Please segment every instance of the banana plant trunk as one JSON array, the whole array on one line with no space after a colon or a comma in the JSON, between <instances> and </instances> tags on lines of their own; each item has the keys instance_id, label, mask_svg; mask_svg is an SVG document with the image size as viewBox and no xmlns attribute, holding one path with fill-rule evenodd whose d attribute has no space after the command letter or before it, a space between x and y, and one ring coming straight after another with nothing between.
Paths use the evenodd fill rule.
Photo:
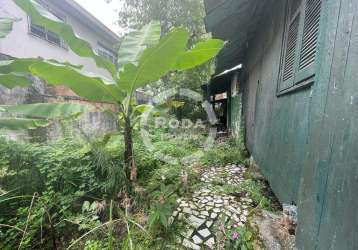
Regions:
<instances>
[{"instance_id":1,"label":"banana plant trunk","mask_svg":"<svg viewBox=\"0 0 358 250\"><path fill-rule=\"evenodd\" d=\"M133 151L134 153L133 146L132 130L131 121L128 117L125 119L124 134L125 147L124 156L126 174L127 178L129 178L134 183L137 179L137 171L136 166L134 160Z\"/></svg>"}]
</instances>

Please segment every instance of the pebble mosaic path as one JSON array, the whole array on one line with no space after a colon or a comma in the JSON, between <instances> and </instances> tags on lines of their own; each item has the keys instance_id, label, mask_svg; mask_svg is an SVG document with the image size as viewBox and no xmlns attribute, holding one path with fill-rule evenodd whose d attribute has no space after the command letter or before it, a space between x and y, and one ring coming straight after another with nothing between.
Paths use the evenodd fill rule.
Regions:
<instances>
[{"instance_id":1,"label":"pebble mosaic path","mask_svg":"<svg viewBox=\"0 0 358 250\"><path fill-rule=\"evenodd\" d=\"M223 183L233 185L240 185L244 180L245 167L241 165L238 166L233 164L220 168L211 168L202 173L201 177L201 181L207 183L206 187L193 193L192 197L186 198L181 198L177 200L178 206L176 210L173 214L174 220L185 222L187 230L183 231L179 239L184 248L197 250L204 249L214 249L216 242L216 234L219 224L225 223L226 228L242 226L246 223L249 209L254 205L252 201L246 194L240 197L236 197L229 195L223 193L214 188L219 183Z\"/></svg>"}]
</instances>

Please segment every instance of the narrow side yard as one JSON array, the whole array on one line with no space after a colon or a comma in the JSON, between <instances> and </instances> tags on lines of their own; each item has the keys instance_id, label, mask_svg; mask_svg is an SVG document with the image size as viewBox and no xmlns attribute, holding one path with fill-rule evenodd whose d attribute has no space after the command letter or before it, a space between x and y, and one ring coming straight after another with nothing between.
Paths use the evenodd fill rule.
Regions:
<instances>
[{"instance_id":1,"label":"narrow side yard","mask_svg":"<svg viewBox=\"0 0 358 250\"><path fill-rule=\"evenodd\" d=\"M257 237L255 228L251 228L248 222L257 209L265 209L272 210L274 206L269 197L265 197L266 187L261 181L254 179L243 154L238 143L229 139L218 143L197 162L184 167L180 165L169 165L155 159L152 153L148 152L139 139L135 140L136 163L138 168L138 180L132 191L127 191L127 185L123 180L123 173L120 167L123 147L117 137L104 142L100 140L88 142L66 139L51 145L31 144L23 144L2 140L0 146L1 163L0 184L0 209L5 212L0 220L0 249L14 249L21 245L21 249L84 249L88 250L119 249L258 249L263 247ZM170 139L163 143L160 136L163 131L152 137L154 144L158 150L180 157L199 145L197 140ZM26 227L26 231L18 230Z\"/></svg>"}]
</instances>

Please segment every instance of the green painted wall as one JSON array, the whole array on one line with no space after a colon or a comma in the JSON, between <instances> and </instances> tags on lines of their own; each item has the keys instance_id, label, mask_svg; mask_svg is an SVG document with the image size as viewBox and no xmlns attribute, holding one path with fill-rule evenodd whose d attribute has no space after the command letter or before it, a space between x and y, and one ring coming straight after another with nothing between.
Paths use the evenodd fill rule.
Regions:
<instances>
[{"instance_id":1,"label":"green painted wall","mask_svg":"<svg viewBox=\"0 0 358 250\"><path fill-rule=\"evenodd\" d=\"M311 89L309 88L284 96L277 98L276 94L281 51L285 6L284 1L275 1L272 8L283 11L267 13L263 20L257 33L249 48L245 70L246 77L242 80L244 99L244 113L246 133L246 143L249 150L264 173L271 183L273 189L282 202L289 203L297 203L303 160L306 156L307 147L309 111L311 106Z\"/></svg>"},{"instance_id":2,"label":"green painted wall","mask_svg":"<svg viewBox=\"0 0 358 250\"><path fill-rule=\"evenodd\" d=\"M243 122L245 126L247 147L269 181L280 201L284 203L294 202L298 205L299 219L297 242L299 249L321 249L354 250L358 249L358 0L323 0L320 38L316 69L316 79L313 85L280 97L276 96L284 22L284 0L271 1L270 9L275 11L266 13L253 40L249 45L245 67L241 81L242 87ZM237 101L234 97L231 101L231 127L235 126L238 119Z\"/></svg>"},{"instance_id":3,"label":"green painted wall","mask_svg":"<svg viewBox=\"0 0 358 250\"><path fill-rule=\"evenodd\" d=\"M358 249L358 100L358 0L330 0L326 2L326 14L323 21L324 27L324 37L322 41L320 54L321 62L319 69L319 79L312 97L313 102L310 114L309 141L308 155L303 165L303 172L301 183L299 206L301 213L301 222L298 238L302 248L309 249L313 245L318 249Z\"/></svg>"}]
</instances>

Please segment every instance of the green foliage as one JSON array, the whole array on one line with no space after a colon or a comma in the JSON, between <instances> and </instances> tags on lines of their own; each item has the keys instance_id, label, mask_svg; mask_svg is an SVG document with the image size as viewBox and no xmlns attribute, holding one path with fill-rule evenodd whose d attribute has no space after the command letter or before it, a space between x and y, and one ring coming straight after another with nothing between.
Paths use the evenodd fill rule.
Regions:
<instances>
[{"instance_id":1,"label":"green foliage","mask_svg":"<svg viewBox=\"0 0 358 250\"><path fill-rule=\"evenodd\" d=\"M18 118L0 118L0 129L17 130L30 130L42 127L45 127L49 125L49 121L41 119Z\"/></svg>"},{"instance_id":2,"label":"green foliage","mask_svg":"<svg viewBox=\"0 0 358 250\"><path fill-rule=\"evenodd\" d=\"M31 81L25 74L21 73L15 73L1 74L0 72L0 84L9 89L11 89L15 87L15 86L24 87L28 87L32 83ZM15 83L17 84L14 84Z\"/></svg>"},{"instance_id":3,"label":"green foliage","mask_svg":"<svg viewBox=\"0 0 358 250\"><path fill-rule=\"evenodd\" d=\"M120 73L119 85L125 88L130 93L129 91L143 86L151 82L155 82L172 70L174 70L179 57L185 52L189 36L187 30L180 28L179 28L173 30L160 40L158 44L145 50L140 58L137 66L130 63L124 66L124 71Z\"/></svg>"},{"instance_id":4,"label":"green foliage","mask_svg":"<svg viewBox=\"0 0 358 250\"><path fill-rule=\"evenodd\" d=\"M101 204L95 201L91 203L89 201L85 201L82 206L82 213L66 219L76 225L79 225L78 229L81 231L82 230L86 230L91 229L100 225L99 216L97 215L98 211L98 206Z\"/></svg>"},{"instance_id":5,"label":"green foliage","mask_svg":"<svg viewBox=\"0 0 358 250\"><path fill-rule=\"evenodd\" d=\"M125 27L129 29L137 29L148 23L152 20L160 20L163 32L166 33L173 27L184 26L193 34L193 39L196 39L206 32L203 19L205 15L205 13L203 1L199 0L184 0L180 1L172 0L119 0L123 3L123 7L119 11L119 17L118 21L121 27Z\"/></svg>"},{"instance_id":6,"label":"green foliage","mask_svg":"<svg viewBox=\"0 0 358 250\"><path fill-rule=\"evenodd\" d=\"M228 233L231 237L231 239L227 244L225 249L233 249L248 250L252 250L254 249L253 242L253 233L245 227L239 227L229 231Z\"/></svg>"},{"instance_id":7,"label":"green foliage","mask_svg":"<svg viewBox=\"0 0 358 250\"><path fill-rule=\"evenodd\" d=\"M3 128L12 130L27 129L34 129L38 127L43 127L48 125L52 120L57 119L67 119L75 117L81 114L90 110L90 107L86 105L75 104L65 103L44 103L40 104L27 104L12 106L0 106L0 114L22 116L27 118L0 118L0 129Z\"/></svg>"},{"instance_id":8,"label":"green foliage","mask_svg":"<svg viewBox=\"0 0 358 250\"><path fill-rule=\"evenodd\" d=\"M63 85L69 87L77 94L89 100L96 101L114 101L121 97L120 92L116 85L114 83L110 84L109 80L103 79L103 77L81 71L81 67L69 64L70 63L60 63L54 60L44 60L40 58L28 58L24 59L20 58L19 59L3 61L0 62L0 73L5 76L14 75L18 77L24 77L24 81L13 81L5 82L6 79L0 79L0 83L5 83L7 87L12 88L18 86L23 87L30 84L26 75L32 74L48 81L49 84L56 85Z\"/></svg>"},{"instance_id":9,"label":"green foliage","mask_svg":"<svg viewBox=\"0 0 358 250\"><path fill-rule=\"evenodd\" d=\"M160 190L154 192L151 196L151 200L155 203L151 205L149 213L149 221L148 225L151 231L161 231L157 228L160 227L166 231L172 222L170 220L176 200L176 196L175 191L171 185L166 186L162 183Z\"/></svg>"},{"instance_id":10,"label":"green foliage","mask_svg":"<svg viewBox=\"0 0 358 250\"><path fill-rule=\"evenodd\" d=\"M131 206L125 209L123 193L127 184L123 177L122 136L115 136L101 140L96 140L89 143L76 142L69 139L50 145L21 144L0 140L0 185L6 194L0 196L0 223L13 227L0 227L0 248L4 250L18 248L23 234L22 249L54 249L53 243L55 239L58 249L65 249L72 244L71 249L132 249L159 249L179 249L175 244L176 235L183 229L181 224L173 221L171 216L176 206L177 198L198 189L201 163L190 166L168 165L154 158L153 153L148 152L135 132L134 134L135 142L136 162L139 172L137 186L137 193L131 193ZM160 151L179 156L189 154L200 145L200 141L172 138L162 142L161 134L166 130L154 132L152 139ZM238 187L221 186L232 194L249 193L254 202L263 204L263 188L251 179ZM229 240L227 249L240 249L236 246L249 248L254 236L249 237L251 230L235 228L243 236L235 241ZM233 141L225 142L216 145L225 148L235 145ZM207 159L211 151L205 153L203 159ZM226 231L227 237L235 231ZM26 235L22 232L27 226ZM31 199L35 200L31 206Z\"/></svg>"},{"instance_id":11,"label":"green foliage","mask_svg":"<svg viewBox=\"0 0 358 250\"><path fill-rule=\"evenodd\" d=\"M123 140L122 136L114 136L109 138L103 138L87 141L85 145L85 148L90 151L92 162L96 165L97 169L101 175L106 180L102 184L102 192L106 193L110 193L114 195L125 190L128 184L128 181L125 175L124 169L123 158L122 154L124 150L123 144Z\"/></svg>"},{"instance_id":12,"label":"green foliage","mask_svg":"<svg viewBox=\"0 0 358 250\"><path fill-rule=\"evenodd\" d=\"M118 141L97 141L87 144L66 140L53 145L32 145L1 141L0 148L1 168L0 184L3 189L13 191L1 197L0 204L1 211L0 224L7 224L6 228L0 230L0 247L6 249L18 248L29 249L55 249L78 245L90 249L107 248L112 250L115 246L113 219L121 217L126 227L126 232L123 236L123 246L133 248L133 230L138 227L143 231L142 227L129 217L127 205L120 205L121 200L116 202L117 214L113 213L113 200L122 199L126 201L131 193L127 190L129 176L125 174L123 160L119 154L124 151L123 146L117 147L123 140L117 137ZM52 60L34 59L17 59L0 63L0 83L10 88L17 86L28 86L29 82L27 76L31 74L39 77L54 85L64 85L70 88L78 95L93 101L108 101L118 104L123 120L131 126L131 119L136 119L132 112L140 109L133 108L132 95L135 89L156 81L173 71L190 69L206 62L215 56L223 46L223 41L210 39L199 43L195 46L184 27L163 31L164 36L159 40L160 29L158 23L151 23L140 31L131 34L124 41L119 51L122 56L120 63L123 70L117 72L113 64L95 54L89 43L76 37L71 26L59 20L34 0L15 0L16 4L30 16L32 22L60 35L71 49L80 56L93 58L98 66L106 69L110 72L115 83L102 77L81 71L82 67ZM195 184L197 174L190 169L181 169L178 165L167 171L169 166L164 165L147 153L141 154L144 150L140 143L133 145L138 149L138 169L142 170L139 183L149 180L144 192L148 199L142 199L142 206L148 209L149 219L149 227L155 237L168 234L171 228L170 217L177 195L187 189L188 183ZM65 109L55 105L39 105L35 106L3 107L1 110L37 118L41 121L22 121L18 127L23 128L30 123L34 127L44 120L75 115L79 114L78 108ZM160 150L177 156L184 155L195 147L193 141L180 142L182 150L178 152L179 140L169 147L157 139L156 143ZM107 234L100 233L90 241L82 242L88 235L108 226ZM127 147L131 139L131 127L124 131L127 148L132 155L132 148ZM106 244L99 240L101 236L107 239ZM109 216L106 202L110 199ZM125 213L121 212L120 206L125 206ZM163 185L158 186L162 179ZM104 223L108 216L110 220Z\"/></svg>"},{"instance_id":13,"label":"green foliage","mask_svg":"<svg viewBox=\"0 0 358 250\"><path fill-rule=\"evenodd\" d=\"M115 197L120 187L116 186L109 189L107 178L108 174L98 164L95 153L80 143L67 140L48 146L42 145L20 144L6 141L2 139L0 145L0 186L6 190L15 190L0 198L0 223L24 229L26 224L28 228L21 246L26 249L37 249L41 246L47 248L53 248L53 242L60 242L64 244L82 233L99 225L101 220L100 215L104 215L106 208L105 201L107 197ZM22 232L13 228L7 229L0 228L0 248L5 249L18 247ZM30 206L31 196L36 195L32 206ZM116 159L112 159L112 164L116 165ZM117 165L117 171L121 171L120 165Z\"/></svg>"},{"instance_id":14,"label":"green foliage","mask_svg":"<svg viewBox=\"0 0 358 250\"><path fill-rule=\"evenodd\" d=\"M101 77L90 75L67 63L61 64L51 61L46 61L38 59L19 60L24 64L19 67L14 67L8 74L15 74L31 73L45 80L50 84L58 85L63 84L72 89L76 94L91 100L102 100L121 102L126 95L132 96L134 90L139 87L158 80L169 72L179 69L189 69L204 63L212 58L220 51L223 46L223 42L219 40L208 40L198 44L199 45L192 50L187 51L187 47L189 36L188 32L184 29L178 28L172 30L158 42L160 33L160 24L154 22L146 26L140 31L129 34L120 47L119 52L123 57L120 61L124 70L119 74L119 79L114 65L98 56L95 55L89 43L76 37L71 26L62 22L34 0L29 1L17 0L14 2L30 16L33 23L44 27L48 30L60 35L74 52L80 56L85 57L91 57L95 59L97 66L106 68L111 74L113 79L120 85L107 85L105 80ZM4 69L0 68L0 73L4 75ZM85 87L82 83L86 83L87 80L88 82ZM125 94L121 93L124 89Z\"/></svg>"},{"instance_id":15,"label":"green foliage","mask_svg":"<svg viewBox=\"0 0 358 250\"><path fill-rule=\"evenodd\" d=\"M230 141L226 142L218 142L207 152L206 153L202 160L202 161L205 165L212 166L218 166L223 165L229 163L233 163L238 164L243 163L245 158L243 154L242 153L242 149L240 145L234 141Z\"/></svg>"},{"instance_id":16,"label":"green foliage","mask_svg":"<svg viewBox=\"0 0 358 250\"><path fill-rule=\"evenodd\" d=\"M204 21L205 14L204 5L202 0L183 0L179 1L175 0L119 0L123 3L123 7L119 12L119 17L118 21L122 27L125 27L129 30L139 28L153 20L159 20L161 24L163 34L167 34L173 27L185 27L191 35L189 41L189 47L192 48L195 43L206 39L207 37ZM155 94L157 93L158 89L163 88L163 86L180 87L188 88L197 91L201 91L200 87L202 83L208 82L211 76L214 72L214 61L212 60L194 69L183 72L178 72L169 75L165 78L163 78L161 83L152 84L147 89Z\"/></svg>"},{"instance_id":17,"label":"green foliage","mask_svg":"<svg viewBox=\"0 0 358 250\"><path fill-rule=\"evenodd\" d=\"M247 226L242 226L244 227L233 225L226 225L224 221L221 219L220 223L216 224L215 230L216 232L216 238L217 242L216 245L216 249L235 250L253 250L255 245L255 235L251 228Z\"/></svg>"},{"instance_id":18,"label":"green foliage","mask_svg":"<svg viewBox=\"0 0 358 250\"><path fill-rule=\"evenodd\" d=\"M223 41L222 40L214 39L213 39L205 41L199 42L193 47L193 49L186 52L182 55L179 58L177 63L176 68L180 70L186 70L202 64L202 63L207 61L216 56L218 52L222 49L223 45Z\"/></svg>"},{"instance_id":19,"label":"green foliage","mask_svg":"<svg viewBox=\"0 0 358 250\"><path fill-rule=\"evenodd\" d=\"M143 185L147 185L148 180L159 169L162 164L160 161L154 158L152 153L148 151L146 147L141 143L139 143L137 137L135 140L134 149L137 167L138 169L138 182Z\"/></svg>"},{"instance_id":20,"label":"green foliage","mask_svg":"<svg viewBox=\"0 0 358 250\"><path fill-rule=\"evenodd\" d=\"M264 192L265 188L265 186L262 182L255 180L251 179L247 179L249 180L246 180L241 184L237 190L239 191L237 192L247 192L256 205L261 208L267 210L272 210L271 201Z\"/></svg>"},{"instance_id":21,"label":"green foliage","mask_svg":"<svg viewBox=\"0 0 358 250\"><path fill-rule=\"evenodd\" d=\"M105 248L102 242L97 240L90 240L86 241L85 245L84 250L104 250Z\"/></svg>"},{"instance_id":22,"label":"green foliage","mask_svg":"<svg viewBox=\"0 0 358 250\"><path fill-rule=\"evenodd\" d=\"M16 59L0 63L1 84L4 80L11 80L15 77L23 77L12 83L4 83L11 87L29 84L25 81L27 73L34 75L53 85L63 85L70 88L78 95L92 101L107 101L117 104L118 112L108 111L119 118L119 122L124 128L123 132L125 147L124 153L125 173L127 180L137 180L137 170L133 158L133 143L132 132L135 121L133 98L133 94L136 89L157 81L174 71L191 69L204 63L215 57L224 46L224 42L220 40L210 39L202 41L188 49L189 39L189 32L183 28L175 28L168 32L160 40L161 28L159 22L151 22L139 31L133 32L126 37L119 49L120 58L119 60L120 68L119 72L111 62L95 54L89 43L77 37L71 26L61 21L35 0L15 0L16 4L31 18L31 22L59 35L66 43L73 52L82 57L90 57L94 59L98 67L106 68L113 78L114 84L101 76L81 71L82 67L73 65L69 63L60 63L53 60L31 59ZM17 125L19 122L22 126L13 126L7 119L2 127L13 128L35 127L38 123L33 121L14 121ZM36 116L37 109L28 109L26 115ZM66 116L68 110L63 110L55 115ZM12 109L26 110L23 106Z\"/></svg>"},{"instance_id":23,"label":"green foliage","mask_svg":"<svg viewBox=\"0 0 358 250\"><path fill-rule=\"evenodd\" d=\"M127 93L131 93L135 89L142 87L149 83L157 81L165 75L174 70L184 70L193 68L204 63L214 57L222 48L224 44L222 40L208 40L200 43L191 50L187 50L187 46L189 37L189 33L183 28L174 29L162 38L157 45L150 47L144 50L140 58L138 59L137 66L132 63L124 64L124 70L119 75L119 85L127 91ZM135 44L131 46L136 50Z\"/></svg>"},{"instance_id":24,"label":"green foliage","mask_svg":"<svg viewBox=\"0 0 358 250\"><path fill-rule=\"evenodd\" d=\"M47 81L48 84L55 85L63 85L68 87L78 95L89 100L96 101L107 101L112 102L119 101L123 99L123 95L121 93L120 88L112 82L94 74L81 71L69 65L65 65L52 62L45 61L41 61L30 65L29 70L32 74L37 76Z\"/></svg>"},{"instance_id":25,"label":"green foliage","mask_svg":"<svg viewBox=\"0 0 358 250\"><path fill-rule=\"evenodd\" d=\"M273 210L272 206L272 202L265 192L266 188L265 184L260 181L252 179L246 179L245 181L238 186L236 185L228 185L223 183L219 183L220 185L221 186L217 187L218 191L223 192L227 194L239 196L242 196L248 194L248 197L253 201L255 206L258 208L266 210Z\"/></svg>"},{"instance_id":26,"label":"green foliage","mask_svg":"<svg viewBox=\"0 0 358 250\"><path fill-rule=\"evenodd\" d=\"M151 22L144 26L141 30L132 32L125 37L121 44L120 48L118 52L118 66L120 71L125 64L131 63L136 65L140 57L146 48L146 47L155 45L159 40L161 35L161 31L160 26L158 22Z\"/></svg>"},{"instance_id":27,"label":"green foliage","mask_svg":"<svg viewBox=\"0 0 358 250\"><path fill-rule=\"evenodd\" d=\"M30 249L37 249L41 247L48 249L54 248L53 241L61 242L59 247L67 247L70 242L95 228L101 227L107 220L113 216L113 222L117 217L127 221L129 225L130 234L126 233L120 235L126 239L122 242L129 245L129 238L136 247L140 245L147 249L156 244L163 244L156 238L163 237L171 241L176 234L176 225L172 224L170 217L174 209L176 198L188 191L188 187L196 184L198 180L197 174L192 169L166 165L155 159L152 154L147 151L138 138L135 144L137 164L140 171L138 183L143 185L144 194L136 199L137 203L136 208L145 209L148 216L147 228L151 235L143 239L143 230L134 224L134 219L124 213L108 207L109 199L117 200L117 195L121 194L127 184L123 178L122 137L118 137L110 143L113 147L105 147L102 140L93 141L89 144L77 142L68 139L51 145L22 144L1 140L0 146L0 185L4 190L15 190L0 197L0 207L1 211L0 224L10 225L15 228L0 228L0 240L2 249L11 249L17 247L22 236L22 231L15 229L23 230L28 222L28 228L22 244L23 248ZM110 245L118 244L118 236L112 236L118 228L107 226L85 237L75 244L75 249L94 248L111 249ZM182 185L182 175L184 170L188 173L187 181L188 185ZM33 205L30 209L30 203L34 193L36 194ZM105 233L109 228L113 229L113 234ZM192 148L191 141L183 147ZM118 200L115 204L117 208L123 200ZM178 144L178 140L174 139L169 142ZM165 149L166 145L162 143L160 149ZM158 143L161 138L154 138ZM173 146L170 150L175 151Z\"/></svg>"}]
</instances>

